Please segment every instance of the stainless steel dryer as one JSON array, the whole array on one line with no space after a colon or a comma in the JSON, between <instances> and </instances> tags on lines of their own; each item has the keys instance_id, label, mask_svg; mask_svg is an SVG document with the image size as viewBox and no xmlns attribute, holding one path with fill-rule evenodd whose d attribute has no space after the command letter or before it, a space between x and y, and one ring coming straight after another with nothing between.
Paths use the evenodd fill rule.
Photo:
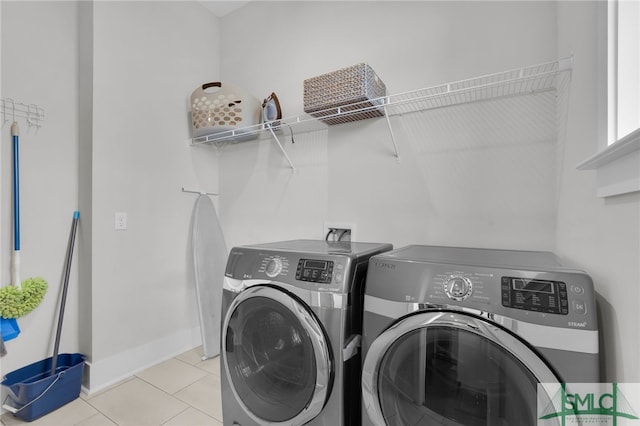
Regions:
<instances>
[{"instance_id":1,"label":"stainless steel dryer","mask_svg":"<svg viewBox=\"0 0 640 426\"><path fill-rule=\"evenodd\" d=\"M591 279L583 271L566 268L553 253L445 247L415 245L371 257L366 284L363 319L363 370L362 375L363 425L537 425L537 383L599 382L599 351L595 295Z\"/></svg>"},{"instance_id":2,"label":"stainless steel dryer","mask_svg":"<svg viewBox=\"0 0 640 426\"><path fill-rule=\"evenodd\" d=\"M322 425L327 426L356 425L360 423L360 377L361 359L359 349L362 326L362 308L363 288L369 257L392 249L391 244L335 242L307 240L290 241L233 248L229 255L223 286L221 372L223 419L224 425Z\"/></svg>"}]
</instances>

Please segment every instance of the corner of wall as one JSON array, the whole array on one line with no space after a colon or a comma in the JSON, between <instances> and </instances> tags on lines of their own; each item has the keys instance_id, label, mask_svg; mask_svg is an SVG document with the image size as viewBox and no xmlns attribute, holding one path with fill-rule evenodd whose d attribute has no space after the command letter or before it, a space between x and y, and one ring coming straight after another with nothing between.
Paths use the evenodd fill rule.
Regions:
<instances>
[{"instance_id":1,"label":"corner of wall","mask_svg":"<svg viewBox=\"0 0 640 426\"><path fill-rule=\"evenodd\" d=\"M81 228L78 255L79 282L83 283L79 291L79 350L91 359L92 351L92 236L92 203L93 133L93 22L93 1L79 2L78 19L78 73L79 113L78 182L78 207L81 213L80 224Z\"/></svg>"}]
</instances>

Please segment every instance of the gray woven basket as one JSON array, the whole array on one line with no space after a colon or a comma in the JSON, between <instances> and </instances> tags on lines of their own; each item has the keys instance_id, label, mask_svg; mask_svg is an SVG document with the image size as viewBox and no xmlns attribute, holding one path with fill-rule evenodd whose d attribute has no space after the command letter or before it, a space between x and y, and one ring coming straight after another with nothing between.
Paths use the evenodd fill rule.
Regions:
<instances>
[{"instance_id":1,"label":"gray woven basket","mask_svg":"<svg viewBox=\"0 0 640 426\"><path fill-rule=\"evenodd\" d=\"M304 80L304 111L328 124L336 124L383 116L385 111L382 107L384 100L380 99L386 95L386 86L368 64L362 63Z\"/></svg>"}]
</instances>

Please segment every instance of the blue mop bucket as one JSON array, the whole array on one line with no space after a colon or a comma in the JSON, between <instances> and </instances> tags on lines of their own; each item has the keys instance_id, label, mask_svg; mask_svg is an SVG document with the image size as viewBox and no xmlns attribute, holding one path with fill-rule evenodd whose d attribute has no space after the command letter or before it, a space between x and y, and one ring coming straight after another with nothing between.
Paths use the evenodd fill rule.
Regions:
<instances>
[{"instance_id":1,"label":"blue mop bucket","mask_svg":"<svg viewBox=\"0 0 640 426\"><path fill-rule=\"evenodd\" d=\"M29 365L7 374L1 384L6 389L8 394L2 407L17 417L28 422L35 420L76 399L80 393L85 362L85 355L78 353L72 354L59 354L57 360L55 374L51 374L52 364L52 357Z\"/></svg>"}]
</instances>

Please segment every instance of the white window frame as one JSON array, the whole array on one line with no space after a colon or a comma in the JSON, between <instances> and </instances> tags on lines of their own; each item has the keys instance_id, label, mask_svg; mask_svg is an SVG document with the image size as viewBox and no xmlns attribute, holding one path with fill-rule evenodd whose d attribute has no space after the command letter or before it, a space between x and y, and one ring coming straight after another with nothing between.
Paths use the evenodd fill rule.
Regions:
<instances>
[{"instance_id":1,"label":"white window frame","mask_svg":"<svg viewBox=\"0 0 640 426\"><path fill-rule=\"evenodd\" d=\"M599 49L600 64L607 64L599 70L600 86L600 101L599 113L604 123L599 133L599 143L600 151L577 166L578 170L597 170L597 196L606 197L640 191L640 124L629 119L640 118L640 84L636 79L628 80L629 76L640 76L640 48L637 34L640 23L640 9L636 15L624 11L625 19L631 18L638 23L629 27L636 33L619 35L618 21L619 3L627 1L622 7L628 7L633 0L610 0L600 3L599 37L603 42ZM619 96L619 87L626 84L632 88L623 92L623 96ZM628 50L620 52L619 47ZM639 127L633 131L634 125ZM619 112L624 109L624 115Z\"/></svg>"}]
</instances>

